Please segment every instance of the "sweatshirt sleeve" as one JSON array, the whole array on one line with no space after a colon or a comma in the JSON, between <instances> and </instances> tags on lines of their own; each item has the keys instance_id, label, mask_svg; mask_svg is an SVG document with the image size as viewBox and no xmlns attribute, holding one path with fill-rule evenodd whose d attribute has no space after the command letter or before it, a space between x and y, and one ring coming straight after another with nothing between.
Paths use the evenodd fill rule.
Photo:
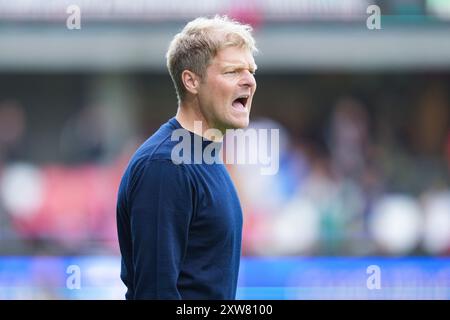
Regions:
<instances>
[{"instance_id":1,"label":"sweatshirt sleeve","mask_svg":"<svg viewBox=\"0 0 450 320\"><path fill-rule=\"evenodd\" d=\"M149 160L135 180L135 184L129 196L130 202L130 216L133 251L133 256L135 299L181 299L177 286L177 280L180 272L180 268L186 251L190 221L193 215L192 185L183 165L177 165L168 160Z\"/></svg>"}]
</instances>

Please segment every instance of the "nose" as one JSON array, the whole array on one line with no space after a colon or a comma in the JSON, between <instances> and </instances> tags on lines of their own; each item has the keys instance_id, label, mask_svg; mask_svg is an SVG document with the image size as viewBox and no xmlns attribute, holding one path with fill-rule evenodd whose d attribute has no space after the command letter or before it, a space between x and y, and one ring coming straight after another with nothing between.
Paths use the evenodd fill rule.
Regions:
<instances>
[{"instance_id":1,"label":"nose","mask_svg":"<svg viewBox=\"0 0 450 320\"><path fill-rule=\"evenodd\" d=\"M255 88L256 86L256 81L254 76L250 71L246 70L243 73L239 83L240 86L244 86L252 88Z\"/></svg>"}]
</instances>

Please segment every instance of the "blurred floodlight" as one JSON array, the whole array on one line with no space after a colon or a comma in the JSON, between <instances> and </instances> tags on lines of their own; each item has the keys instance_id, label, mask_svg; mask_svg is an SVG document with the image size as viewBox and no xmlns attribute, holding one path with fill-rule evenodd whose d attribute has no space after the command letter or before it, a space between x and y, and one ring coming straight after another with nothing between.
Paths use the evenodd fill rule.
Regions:
<instances>
[{"instance_id":1,"label":"blurred floodlight","mask_svg":"<svg viewBox=\"0 0 450 320\"><path fill-rule=\"evenodd\" d=\"M442 19L450 19L450 1L448 0L426 0L426 5L427 11L431 14L436 16Z\"/></svg>"},{"instance_id":2,"label":"blurred floodlight","mask_svg":"<svg viewBox=\"0 0 450 320\"><path fill-rule=\"evenodd\" d=\"M431 254L442 254L446 252L446 250L450 249L450 192L446 192L444 193L438 193L430 195L425 201L424 208L425 206L425 221L424 246L425 250Z\"/></svg>"},{"instance_id":3,"label":"blurred floodlight","mask_svg":"<svg viewBox=\"0 0 450 320\"><path fill-rule=\"evenodd\" d=\"M0 182L1 197L5 207L8 212L17 216L27 217L35 213L42 203L43 195L43 179L39 170L35 167L29 164L19 163L21 164L13 164L5 169Z\"/></svg>"},{"instance_id":4,"label":"blurred floodlight","mask_svg":"<svg viewBox=\"0 0 450 320\"><path fill-rule=\"evenodd\" d=\"M369 222L369 229L375 241L381 248L385 252L390 254L399 255L410 253L417 245L421 237L422 227L422 218L420 208L414 198L404 195L390 195L380 199L375 206Z\"/></svg>"},{"instance_id":5,"label":"blurred floodlight","mask_svg":"<svg viewBox=\"0 0 450 320\"><path fill-rule=\"evenodd\" d=\"M297 199L288 204L285 210L278 215L274 215L273 231L273 240L270 246L273 253L284 255L291 255L309 252L318 241L320 234L320 214L311 202L305 199Z\"/></svg>"}]
</instances>

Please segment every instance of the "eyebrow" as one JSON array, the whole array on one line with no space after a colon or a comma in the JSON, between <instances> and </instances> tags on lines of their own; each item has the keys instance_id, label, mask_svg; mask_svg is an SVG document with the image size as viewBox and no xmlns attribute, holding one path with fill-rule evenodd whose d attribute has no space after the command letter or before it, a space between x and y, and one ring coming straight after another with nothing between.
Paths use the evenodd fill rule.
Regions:
<instances>
[{"instance_id":1,"label":"eyebrow","mask_svg":"<svg viewBox=\"0 0 450 320\"><path fill-rule=\"evenodd\" d=\"M249 66L249 65L242 63L225 63L223 67L224 69L228 68L232 68L247 69L248 66L250 70L256 71L257 69L257 65L255 64Z\"/></svg>"}]
</instances>

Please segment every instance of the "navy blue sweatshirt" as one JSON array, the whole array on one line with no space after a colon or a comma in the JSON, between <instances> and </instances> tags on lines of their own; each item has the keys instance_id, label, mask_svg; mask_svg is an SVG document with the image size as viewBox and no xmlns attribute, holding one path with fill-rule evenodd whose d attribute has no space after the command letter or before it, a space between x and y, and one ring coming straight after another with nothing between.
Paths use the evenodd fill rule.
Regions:
<instances>
[{"instance_id":1,"label":"navy blue sweatshirt","mask_svg":"<svg viewBox=\"0 0 450 320\"><path fill-rule=\"evenodd\" d=\"M171 159L172 149L181 141L171 141L172 131L183 128L174 117L166 123L140 147L132 157L122 178L118 193L117 214L118 235L122 258L121 277L128 289L126 295L126 299L235 299L241 250L242 212L237 193L224 164L174 164ZM203 150L213 141L202 141ZM202 137L187 131L192 139Z\"/></svg>"}]
</instances>

